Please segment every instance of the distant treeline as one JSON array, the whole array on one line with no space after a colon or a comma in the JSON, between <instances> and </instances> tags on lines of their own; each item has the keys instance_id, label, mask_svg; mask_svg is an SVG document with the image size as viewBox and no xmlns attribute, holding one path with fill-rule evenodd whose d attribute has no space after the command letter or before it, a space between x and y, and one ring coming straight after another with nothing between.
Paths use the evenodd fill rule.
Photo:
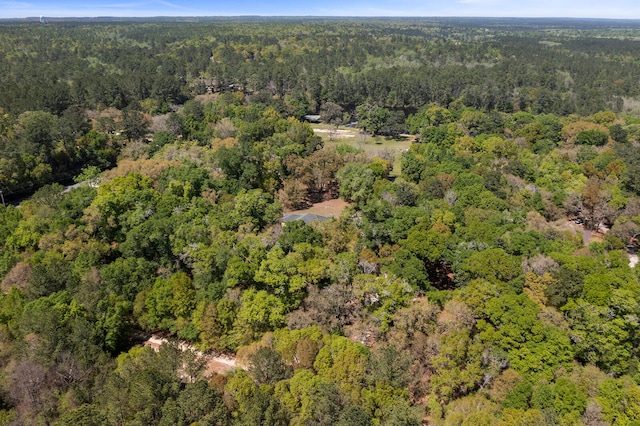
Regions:
<instances>
[{"instance_id":1,"label":"distant treeline","mask_svg":"<svg viewBox=\"0 0 640 426\"><path fill-rule=\"evenodd\" d=\"M27 193L44 184L70 178L86 166L110 167L127 141L144 137L153 116L174 112L187 101L200 94L230 92L245 96L249 103L272 106L281 116L301 118L308 113L326 113L328 104L341 115L328 120L334 123L360 119L369 132L393 134L415 128L405 118L432 104L456 111L472 108L489 113L577 114L588 115L603 110L618 112L634 109L640 96L640 40L640 24L635 21L544 19L507 19L447 18L399 19L264 17L228 18L162 18L146 20L130 18L68 19L42 24L19 19L0 22L0 187L7 194ZM174 119L175 135L180 134L185 126ZM200 132L198 138L204 144L207 135Z\"/></svg>"},{"instance_id":2,"label":"distant treeline","mask_svg":"<svg viewBox=\"0 0 640 426\"><path fill-rule=\"evenodd\" d=\"M637 81L640 25L634 21L527 19L443 19L203 18L188 22L157 19L147 21L104 18L96 22L73 20L43 24L7 21L0 26L0 91L0 106L8 113L42 110L58 115L72 105L88 108L114 107L166 111L171 104L182 103L199 92L235 90L276 96L297 116L316 111L324 101L335 102L347 110L367 101L389 108L413 110L433 102L446 107L455 102L486 110L589 114L607 108L619 111L632 104L640 89Z\"/></svg>"}]
</instances>

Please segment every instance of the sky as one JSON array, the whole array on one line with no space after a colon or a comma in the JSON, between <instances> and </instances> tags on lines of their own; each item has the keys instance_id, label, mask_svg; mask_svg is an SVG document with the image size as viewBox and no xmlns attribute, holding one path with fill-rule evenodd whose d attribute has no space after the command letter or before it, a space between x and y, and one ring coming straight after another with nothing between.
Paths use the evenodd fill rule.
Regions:
<instances>
[{"instance_id":1,"label":"sky","mask_svg":"<svg viewBox=\"0 0 640 426\"><path fill-rule=\"evenodd\" d=\"M640 1L636 0L480 0L318 0L313 1L293 0L83 0L0 0L0 18L19 18L39 16L60 17L89 17L104 16L127 17L164 16L231 16L250 15L273 16L361 16L365 17L386 16L392 17L403 16L410 17L439 16L514 17L548 17L640 19Z\"/></svg>"}]
</instances>

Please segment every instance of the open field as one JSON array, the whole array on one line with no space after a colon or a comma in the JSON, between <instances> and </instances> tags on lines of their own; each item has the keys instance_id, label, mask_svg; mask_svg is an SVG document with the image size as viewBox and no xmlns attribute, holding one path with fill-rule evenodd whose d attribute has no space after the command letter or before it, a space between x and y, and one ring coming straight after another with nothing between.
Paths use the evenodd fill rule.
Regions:
<instances>
[{"instance_id":1,"label":"open field","mask_svg":"<svg viewBox=\"0 0 640 426\"><path fill-rule=\"evenodd\" d=\"M372 157L389 158L393 158L393 168L391 172L391 176L399 176L401 171L400 162L401 154L410 147L411 143L416 139L413 135L401 135L396 138L381 136L375 136L368 134L361 133L358 129L341 126L336 130L334 126L322 124L312 124L315 133L322 138L326 146L336 146L342 144L346 144L362 150L368 155Z\"/></svg>"},{"instance_id":2,"label":"open field","mask_svg":"<svg viewBox=\"0 0 640 426\"><path fill-rule=\"evenodd\" d=\"M339 217L343 210L350 204L345 201L341 199L334 199L314 204L308 209L299 210L288 212L290 213L299 214L303 214L308 213L326 217Z\"/></svg>"}]
</instances>

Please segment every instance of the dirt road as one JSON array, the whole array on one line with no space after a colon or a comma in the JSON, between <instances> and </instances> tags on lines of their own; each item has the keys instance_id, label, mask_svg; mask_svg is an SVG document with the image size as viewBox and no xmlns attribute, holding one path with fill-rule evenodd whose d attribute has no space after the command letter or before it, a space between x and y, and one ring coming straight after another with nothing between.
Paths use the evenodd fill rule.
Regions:
<instances>
[{"instance_id":1,"label":"dirt road","mask_svg":"<svg viewBox=\"0 0 640 426\"><path fill-rule=\"evenodd\" d=\"M220 355L206 354L198 350L193 346L185 342L180 342L179 347L182 351L191 350L199 357L204 357L207 361L204 376L206 377L210 377L214 374L222 374L227 371L242 367L236 363L236 358L228 355ZM153 335L144 342L144 346L148 346L157 351L163 343L167 343L168 339L157 335Z\"/></svg>"}]
</instances>

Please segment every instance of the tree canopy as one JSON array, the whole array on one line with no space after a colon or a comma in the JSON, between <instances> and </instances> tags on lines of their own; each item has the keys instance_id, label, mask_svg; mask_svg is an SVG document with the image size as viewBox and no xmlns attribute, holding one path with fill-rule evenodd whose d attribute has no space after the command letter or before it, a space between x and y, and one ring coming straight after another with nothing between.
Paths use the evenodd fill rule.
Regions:
<instances>
[{"instance_id":1,"label":"tree canopy","mask_svg":"<svg viewBox=\"0 0 640 426\"><path fill-rule=\"evenodd\" d=\"M637 29L635 23L549 20L401 19L227 19L180 22L153 20L142 22L58 22L36 27L20 21L0 24L0 188L8 198L22 191L32 196L18 204L0 205L0 424L418 425L427 421L435 425L632 425L640 422L639 338L640 276L634 262L640 230L639 166L640 122L633 108L638 94ZM337 209L319 218L302 209L326 200ZM207 366L213 354L237 366L215 374ZM141 344L151 336L167 338L155 349ZM320 115L321 124L304 122L307 115ZM302 220L286 222L284 215L292 211ZM75 177L77 184L66 188L59 183Z\"/></svg>"}]
</instances>

